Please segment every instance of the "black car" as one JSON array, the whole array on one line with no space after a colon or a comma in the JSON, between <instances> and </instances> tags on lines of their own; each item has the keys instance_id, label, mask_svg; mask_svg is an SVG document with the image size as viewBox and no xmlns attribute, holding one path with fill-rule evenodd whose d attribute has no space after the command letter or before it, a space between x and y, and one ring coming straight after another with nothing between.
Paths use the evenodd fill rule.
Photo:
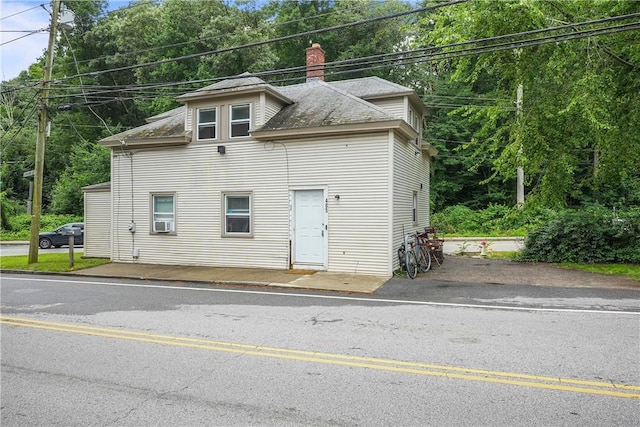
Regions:
<instances>
[{"instance_id":1,"label":"black car","mask_svg":"<svg viewBox=\"0 0 640 427\"><path fill-rule=\"evenodd\" d=\"M74 236L74 246L82 246L84 242L84 223L68 223L50 232L44 232L39 234L39 248L46 249L53 247L58 248L65 245L69 245L69 235L65 232L67 231L79 228L80 232Z\"/></svg>"}]
</instances>

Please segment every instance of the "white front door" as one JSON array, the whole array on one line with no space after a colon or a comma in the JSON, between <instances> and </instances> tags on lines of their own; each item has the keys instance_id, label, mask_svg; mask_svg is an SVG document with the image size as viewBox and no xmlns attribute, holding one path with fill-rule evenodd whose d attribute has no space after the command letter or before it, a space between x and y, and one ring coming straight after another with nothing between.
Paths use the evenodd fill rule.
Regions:
<instances>
[{"instance_id":1,"label":"white front door","mask_svg":"<svg viewBox=\"0 0 640 427\"><path fill-rule=\"evenodd\" d=\"M294 264L299 267L306 266L324 267L325 261L325 227L324 190L296 190L294 194Z\"/></svg>"}]
</instances>

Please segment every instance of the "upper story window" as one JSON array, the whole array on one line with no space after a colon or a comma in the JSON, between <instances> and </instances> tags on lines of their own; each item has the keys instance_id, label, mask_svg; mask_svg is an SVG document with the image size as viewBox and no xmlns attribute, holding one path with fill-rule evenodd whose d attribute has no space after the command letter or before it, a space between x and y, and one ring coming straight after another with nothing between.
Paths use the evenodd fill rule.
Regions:
<instances>
[{"instance_id":1,"label":"upper story window","mask_svg":"<svg viewBox=\"0 0 640 427\"><path fill-rule=\"evenodd\" d=\"M420 134L422 133L421 125L421 121L422 117L411 107L409 107L408 123L411 125L414 130ZM420 137L415 140L416 145L420 145Z\"/></svg>"},{"instance_id":2,"label":"upper story window","mask_svg":"<svg viewBox=\"0 0 640 427\"><path fill-rule=\"evenodd\" d=\"M230 137L241 137L248 136L250 127L251 115L251 111L250 104L240 104L236 105L230 105Z\"/></svg>"},{"instance_id":3,"label":"upper story window","mask_svg":"<svg viewBox=\"0 0 640 427\"><path fill-rule=\"evenodd\" d=\"M207 108L203 109L197 109L197 139L200 140L217 139L217 108Z\"/></svg>"},{"instance_id":4,"label":"upper story window","mask_svg":"<svg viewBox=\"0 0 640 427\"><path fill-rule=\"evenodd\" d=\"M421 131L420 126L421 117L414 109L410 107L409 110L409 118L408 122L415 130L419 132Z\"/></svg>"}]
</instances>

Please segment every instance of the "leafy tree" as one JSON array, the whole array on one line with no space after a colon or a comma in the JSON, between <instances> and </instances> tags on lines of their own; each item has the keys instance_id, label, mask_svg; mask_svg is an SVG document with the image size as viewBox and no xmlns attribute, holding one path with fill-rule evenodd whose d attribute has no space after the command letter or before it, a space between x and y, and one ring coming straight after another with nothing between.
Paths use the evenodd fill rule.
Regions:
<instances>
[{"instance_id":1,"label":"leafy tree","mask_svg":"<svg viewBox=\"0 0 640 427\"><path fill-rule=\"evenodd\" d=\"M24 178L23 174L33 169L34 161L33 155L35 148L38 118L36 92L27 81L27 75L24 73L12 82L3 82L0 86L0 160L1 164L0 177L3 198L6 202L5 206L14 205L10 200L14 200L25 205L28 198L29 184L28 179Z\"/></svg>"},{"instance_id":2,"label":"leafy tree","mask_svg":"<svg viewBox=\"0 0 640 427\"><path fill-rule=\"evenodd\" d=\"M638 188L640 156L640 134L633 130L640 117L638 108L640 80L637 70L640 53L632 32L622 32L611 35L519 48L466 56L455 55L456 48L452 47L450 57L441 67L452 71L452 81L468 84L475 94L503 100L492 108L469 106L456 110L457 114L479 125L474 131L474 143L470 147L477 156L488 156L491 160L496 179L513 179L517 165L523 165L526 172L529 195L533 202L555 206L582 203L591 200L614 205L639 202ZM630 13L637 7L633 3L612 1L590 2L576 0L564 1L511 0L502 2L476 1L439 9L421 22L423 32L418 41L419 46L443 46L485 38L547 28L562 22L574 23ZM524 86L524 106L522 116L518 116L512 107L518 84ZM569 36L575 29L568 28L565 32Z\"/></svg>"},{"instance_id":3,"label":"leafy tree","mask_svg":"<svg viewBox=\"0 0 640 427\"><path fill-rule=\"evenodd\" d=\"M84 211L84 207L82 187L98 183L105 182L110 180L110 150L101 146L90 144L76 146L73 151L70 164L65 170L56 183L52 190L50 212L57 214L72 214L81 215Z\"/></svg>"},{"instance_id":4,"label":"leafy tree","mask_svg":"<svg viewBox=\"0 0 640 427\"><path fill-rule=\"evenodd\" d=\"M326 61L330 62L364 57L392 52L394 48L406 39L410 33L405 26L412 19L407 17L373 22L368 24L353 26L330 32L322 32L312 35L291 39L277 43L274 48L277 59L275 66L278 70L305 65L305 50L314 42L320 43L325 53ZM329 0L286 0L281 2L273 1L268 8L274 15L274 31L276 37L302 33L383 16L410 9L409 3L395 0L376 2L368 0L335 1ZM375 75L386 77L391 74L391 67L377 68L375 63L367 67L351 70L347 67L336 69L335 79L351 78ZM328 74L332 71L327 67Z\"/></svg>"}]
</instances>

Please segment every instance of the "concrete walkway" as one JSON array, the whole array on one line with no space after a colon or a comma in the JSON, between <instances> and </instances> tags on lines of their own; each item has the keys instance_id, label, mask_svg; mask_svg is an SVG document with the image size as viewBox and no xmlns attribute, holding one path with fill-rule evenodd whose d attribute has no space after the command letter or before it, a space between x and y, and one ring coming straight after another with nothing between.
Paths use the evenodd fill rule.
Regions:
<instances>
[{"instance_id":1,"label":"concrete walkway","mask_svg":"<svg viewBox=\"0 0 640 427\"><path fill-rule=\"evenodd\" d=\"M298 270L281 270L254 268L250 269L194 266L173 266L133 263L111 263L70 273L77 276L124 278L152 280L166 280L182 282L200 282L214 284L268 286L273 287L335 291L339 292L371 294L382 285L388 281L389 277L372 276L351 274L331 273L322 271Z\"/></svg>"}]
</instances>

